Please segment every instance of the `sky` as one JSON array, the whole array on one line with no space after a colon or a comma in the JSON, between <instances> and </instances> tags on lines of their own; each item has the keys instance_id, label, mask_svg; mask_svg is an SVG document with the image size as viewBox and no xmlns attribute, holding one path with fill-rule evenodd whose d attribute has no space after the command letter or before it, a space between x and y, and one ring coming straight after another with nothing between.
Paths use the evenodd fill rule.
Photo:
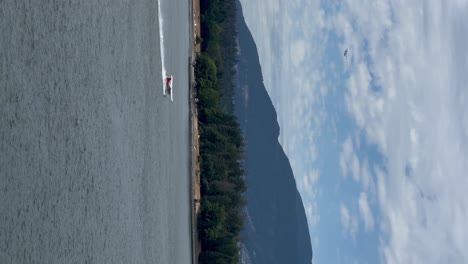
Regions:
<instances>
[{"instance_id":1,"label":"sky","mask_svg":"<svg viewBox=\"0 0 468 264\"><path fill-rule=\"evenodd\" d=\"M289 158L306 211L314 253L313 263L468 263L468 199L465 194L468 186L468 0L241 0L246 21L257 45L265 85L276 109L281 130L279 140ZM343 51L348 48L348 59L344 58Z\"/></svg>"}]
</instances>

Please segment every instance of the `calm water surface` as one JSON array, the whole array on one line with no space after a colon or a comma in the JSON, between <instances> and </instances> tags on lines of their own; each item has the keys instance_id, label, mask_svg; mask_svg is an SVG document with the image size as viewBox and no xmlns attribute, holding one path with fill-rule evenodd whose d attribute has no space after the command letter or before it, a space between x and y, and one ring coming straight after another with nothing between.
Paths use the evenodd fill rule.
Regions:
<instances>
[{"instance_id":1,"label":"calm water surface","mask_svg":"<svg viewBox=\"0 0 468 264\"><path fill-rule=\"evenodd\" d=\"M174 104L162 96L161 66L159 41L157 0L125 1L74 1L66 0L44 1L0 0L0 263L190 263L188 127L188 0L163 0L162 4L165 23L166 68L175 76Z\"/></svg>"}]
</instances>

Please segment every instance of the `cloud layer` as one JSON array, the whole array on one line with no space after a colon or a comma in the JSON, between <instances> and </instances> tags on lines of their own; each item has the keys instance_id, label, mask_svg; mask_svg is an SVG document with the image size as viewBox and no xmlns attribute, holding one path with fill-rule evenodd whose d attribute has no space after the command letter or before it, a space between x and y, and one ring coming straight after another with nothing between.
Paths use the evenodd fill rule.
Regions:
<instances>
[{"instance_id":1,"label":"cloud layer","mask_svg":"<svg viewBox=\"0 0 468 264\"><path fill-rule=\"evenodd\" d=\"M468 229L464 226L468 221L468 200L464 195L468 186L468 84L468 54L466 47L468 40L468 0L410 0L406 1L386 0L300 1L270 0L242 1L247 22L257 43L266 87L274 103L281 128L281 142L290 160L305 205L312 233L322 218L317 200L320 195L320 182L323 177L333 177L316 164L317 159L326 155L330 149L320 147L318 139L324 136L324 125L331 122L335 129L344 120L336 120L324 101L332 94L343 95L343 108L351 119L353 126L339 144L336 165L341 171L343 185L351 180L360 187L346 207L340 200L335 201L338 218L346 236L355 237L361 232L377 232L379 240L378 250L381 263L468 263ZM346 48L350 49L348 60L334 58L329 50L334 46L340 52ZM374 153L366 151L366 146L374 146L383 159L376 161ZM257 10L264 10L260 16ZM361 230L357 223L362 223Z\"/></svg>"},{"instance_id":2,"label":"cloud layer","mask_svg":"<svg viewBox=\"0 0 468 264\"><path fill-rule=\"evenodd\" d=\"M468 7L464 1L368 1L357 6L351 1L345 1L340 11L334 18L334 29L352 49L352 64L349 68L350 75L347 81L346 107L360 130L364 131L369 141L377 146L386 159L381 170L377 170L378 200L381 219L381 256L384 263L468 263L468 230L462 223L468 223L468 201L464 194L468 181L466 174L468 161L468 119L466 115L468 109L467 92L468 77L464 72L468 71L468 54L463 47L468 41ZM368 228L373 226L366 208L366 196L361 193L359 200L360 212ZM343 23L352 27L343 27Z\"/></svg>"}]
</instances>

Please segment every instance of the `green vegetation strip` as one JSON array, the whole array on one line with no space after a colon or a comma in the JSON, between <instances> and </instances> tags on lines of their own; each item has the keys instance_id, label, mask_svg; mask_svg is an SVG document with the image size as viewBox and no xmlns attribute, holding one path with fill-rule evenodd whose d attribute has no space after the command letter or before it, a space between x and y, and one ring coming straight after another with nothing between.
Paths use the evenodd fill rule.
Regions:
<instances>
[{"instance_id":1,"label":"green vegetation strip","mask_svg":"<svg viewBox=\"0 0 468 264\"><path fill-rule=\"evenodd\" d=\"M239 234L242 228L243 222L242 208L245 203L243 197L246 187L242 166L243 150L243 140L240 126L232 112L232 104L234 68L237 48L235 44L235 2L231 0L224 1L214 0L200 0L200 6L201 10L202 52L197 58L195 68L196 87L198 96L198 104L200 136L201 190L201 209L198 221L198 229L202 250L198 258L199 263L228 263L237 264L239 260Z\"/></svg>"}]
</instances>

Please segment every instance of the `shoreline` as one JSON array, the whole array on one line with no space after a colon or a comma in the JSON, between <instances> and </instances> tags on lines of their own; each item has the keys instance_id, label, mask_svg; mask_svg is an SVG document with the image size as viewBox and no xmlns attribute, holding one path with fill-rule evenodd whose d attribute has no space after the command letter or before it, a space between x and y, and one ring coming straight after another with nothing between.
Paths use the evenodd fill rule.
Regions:
<instances>
[{"instance_id":1,"label":"shoreline","mask_svg":"<svg viewBox=\"0 0 468 264\"><path fill-rule=\"evenodd\" d=\"M198 116L196 102L196 97L195 82L194 69L196 54L200 53L200 44L196 44L196 40L197 36L200 37L199 5L199 0L189 0L189 56L188 60L189 82L189 119L190 125L189 144L190 166L190 196L191 231L192 264L198 264L198 256L201 250L201 243L198 238L197 219L200 212L200 200L201 196L200 191L200 175L199 152L199 143Z\"/></svg>"}]
</instances>

